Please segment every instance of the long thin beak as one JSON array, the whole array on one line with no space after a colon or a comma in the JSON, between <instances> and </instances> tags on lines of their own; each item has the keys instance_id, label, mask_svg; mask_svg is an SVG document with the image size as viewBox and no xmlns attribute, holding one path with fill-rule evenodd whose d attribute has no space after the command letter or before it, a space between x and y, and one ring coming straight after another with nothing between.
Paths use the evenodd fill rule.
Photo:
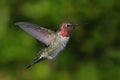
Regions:
<instances>
[{"instance_id":1,"label":"long thin beak","mask_svg":"<svg viewBox=\"0 0 120 80\"><path fill-rule=\"evenodd\" d=\"M79 24L73 24L74 28L75 27L88 24L89 23L83 23Z\"/></svg>"}]
</instances>

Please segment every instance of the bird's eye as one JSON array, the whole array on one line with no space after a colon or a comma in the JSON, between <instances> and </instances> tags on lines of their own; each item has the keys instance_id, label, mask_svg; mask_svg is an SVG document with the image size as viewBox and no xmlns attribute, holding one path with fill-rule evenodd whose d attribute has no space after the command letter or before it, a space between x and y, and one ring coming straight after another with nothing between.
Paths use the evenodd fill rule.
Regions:
<instances>
[{"instance_id":1,"label":"bird's eye","mask_svg":"<svg viewBox=\"0 0 120 80\"><path fill-rule=\"evenodd\" d=\"M70 27L72 25L68 24L67 23L66 27Z\"/></svg>"}]
</instances>

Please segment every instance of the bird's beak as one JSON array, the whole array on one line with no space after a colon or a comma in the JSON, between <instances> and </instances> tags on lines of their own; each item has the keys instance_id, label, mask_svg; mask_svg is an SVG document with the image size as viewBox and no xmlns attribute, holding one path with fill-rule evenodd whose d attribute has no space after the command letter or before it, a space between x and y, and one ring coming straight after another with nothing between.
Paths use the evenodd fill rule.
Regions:
<instances>
[{"instance_id":1,"label":"bird's beak","mask_svg":"<svg viewBox=\"0 0 120 80\"><path fill-rule=\"evenodd\" d=\"M81 26L82 24L82 26L87 24L89 23L83 23L79 24L73 24L74 27Z\"/></svg>"}]
</instances>

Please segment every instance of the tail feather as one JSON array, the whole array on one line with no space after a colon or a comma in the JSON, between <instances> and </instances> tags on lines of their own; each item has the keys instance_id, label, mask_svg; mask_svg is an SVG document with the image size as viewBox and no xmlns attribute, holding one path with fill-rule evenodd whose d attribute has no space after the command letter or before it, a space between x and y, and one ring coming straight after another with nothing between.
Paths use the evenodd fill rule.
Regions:
<instances>
[{"instance_id":1,"label":"tail feather","mask_svg":"<svg viewBox=\"0 0 120 80\"><path fill-rule=\"evenodd\" d=\"M41 55L44 50L43 48L37 55L36 57L31 64L26 67L26 69L30 68L31 66L37 63L46 59L47 58L43 57L40 58Z\"/></svg>"},{"instance_id":2,"label":"tail feather","mask_svg":"<svg viewBox=\"0 0 120 80\"><path fill-rule=\"evenodd\" d=\"M37 63L46 59L47 58L42 58L34 60L31 64L26 67L26 69L28 69L33 65Z\"/></svg>"},{"instance_id":3,"label":"tail feather","mask_svg":"<svg viewBox=\"0 0 120 80\"><path fill-rule=\"evenodd\" d=\"M26 67L26 69L30 68L34 63L32 63Z\"/></svg>"}]
</instances>

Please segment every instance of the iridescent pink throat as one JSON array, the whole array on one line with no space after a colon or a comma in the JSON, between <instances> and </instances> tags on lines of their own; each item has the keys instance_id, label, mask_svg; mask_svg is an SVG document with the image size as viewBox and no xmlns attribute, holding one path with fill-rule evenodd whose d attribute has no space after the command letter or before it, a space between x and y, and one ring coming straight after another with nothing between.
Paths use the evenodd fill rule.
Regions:
<instances>
[{"instance_id":1,"label":"iridescent pink throat","mask_svg":"<svg viewBox=\"0 0 120 80\"><path fill-rule=\"evenodd\" d=\"M64 37L68 37L70 34L69 30L65 29L63 29L60 31L60 35Z\"/></svg>"}]
</instances>

